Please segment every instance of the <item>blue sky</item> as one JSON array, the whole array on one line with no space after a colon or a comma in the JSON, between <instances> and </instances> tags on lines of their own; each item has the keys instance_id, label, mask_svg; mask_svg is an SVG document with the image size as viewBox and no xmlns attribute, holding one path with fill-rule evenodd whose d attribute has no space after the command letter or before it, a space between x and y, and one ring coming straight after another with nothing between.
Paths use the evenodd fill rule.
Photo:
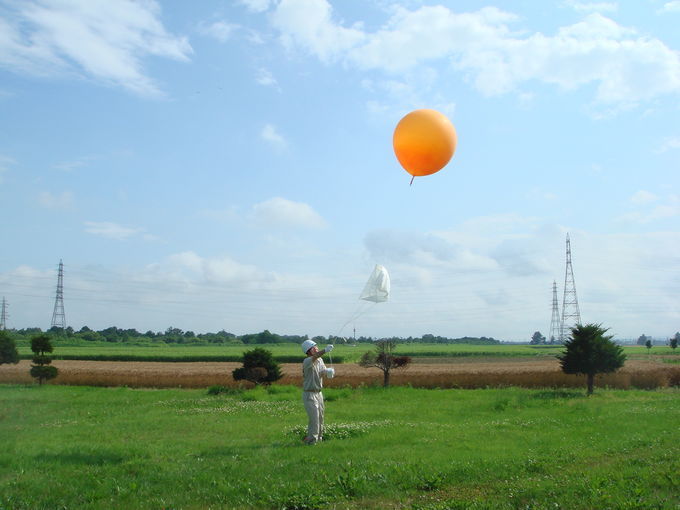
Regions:
<instances>
[{"instance_id":1,"label":"blue sky","mask_svg":"<svg viewBox=\"0 0 680 510\"><path fill-rule=\"evenodd\" d=\"M566 233L571 237L574 273L582 321L602 323L619 338L668 337L680 329L680 120L680 0L508 2L385 0L276 0L180 1L28 0L0 2L0 200L3 240L0 256L0 293L9 303L8 327L50 327L59 259L65 262L65 322L76 329L114 326L159 331L171 326L198 332L225 330L238 334L268 330L284 334L349 334L380 336L488 336L511 341L528 340L536 329L548 335L554 279L562 302ZM434 108L448 115L458 131L458 149L448 166L435 175L417 178L411 187L392 150L391 137L399 118L416 108ZM360 304L358 297L376 262L387 267L392 279L392 296L343 327Z\"/></svg>"}]
</instances>

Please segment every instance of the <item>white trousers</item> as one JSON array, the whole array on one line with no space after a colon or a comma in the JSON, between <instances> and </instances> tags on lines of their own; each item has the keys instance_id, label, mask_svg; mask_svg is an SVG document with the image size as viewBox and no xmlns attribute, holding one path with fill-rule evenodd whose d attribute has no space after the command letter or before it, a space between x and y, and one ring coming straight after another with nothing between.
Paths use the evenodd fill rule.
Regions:
<instances>
[{"instance_id":1,"label":"white trousers","mask_svg":"<svg viewBox=\"0 0 680 510\"><path fill-rule=\"evenodd\" d=\"M305 392L303 394L303 401L308 417L308 422L307 437L309 442L316 442L322 439L324 427L324 399L321 392Z\"/></svg>"}]
</instances>

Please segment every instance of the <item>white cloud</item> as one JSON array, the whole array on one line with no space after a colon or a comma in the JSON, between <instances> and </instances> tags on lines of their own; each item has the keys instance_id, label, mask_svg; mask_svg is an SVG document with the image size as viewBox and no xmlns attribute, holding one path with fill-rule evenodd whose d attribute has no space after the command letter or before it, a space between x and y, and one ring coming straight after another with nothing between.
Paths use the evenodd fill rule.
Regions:
<instances>
[{"instance_id":1,"label":"white cloud","mask_svg":"<svg viewBox=\"0 0 680 510\"><path fill-rule=\"evenodd\" d=\"M177 275L184 274L191 278L198 277L201 281L220 284L231 283L247 283L251 285L264 282L268 282L274 279L274 275L259 270L256 266L239 263L229 256L205 258L192 251L188 251L169 256L161 266L164 270L168 270Z\"/></svg>"},{"instance_id":2,"label":"white cloud","mask_svg":"<svg viewBox=\"0 0 680 510\"><path fill-rule=\"evenodd\" d=\"M276 80L270 71L261 67L257 72L256 81L259 84L263 86L277 86L278 84Z\"/></svg>"},{"instance_id":3,"label":"white cloud","mask_svg":"<svg viewBox=\"0 0 680 510\"><path fill-rule=\"evenodd\" d=\"M659 199L658 197L652 193L644 190L640 190L634 194L631 198L631 202L635 204L644 204L653 202Z\"/></svg>"},{"instance_id":4,"label":"white cloud","mask_svg":"<svg viewBox=\"0 0 680 510\"><path fill-rule=\"evenodd\" d=\"M456 104L443 97L432 93L434 86L441 81L441 76L437 71L431 68L421 68L416 74L408 73L398 79L391 76L382 80L362 79L361 86L371 93L374 98L380 98L380 100L374 99L367 101L367 107L370 112L388 116L397 117L403 115L403 112L425 105L437 110L452 118L455 114Z\"/></svg>"},{"instance_id":5,"label":"white cloud","mask_svg":"<svg viewBox=\"0 0 680 510\"><path fill-rule=\"evenodd\" d=\"M589 2L585 3L574 0L565 0L564 4L578 12L614 12L618 10L618 4L614 2Z\"/></svg>"},{"instance_id":6,"label":"white cloud","mask_svg":"<svg viewBox=\"0 0 680 510\"><path fill-rule=\"evenodd\" d=\"M666 2L663 6L658 12L662 13L669 12L680 12L680 0L671 0L673 1Z\"/></svg>"},{"instance_id":7,"label":"white cloud","mask_svg":"<svg viewBox=\"0 0 680 510\"><path fill-rule=\"evenodd\" d=\"M545 256L543 250L538 249L536 237L528 235L520 239L506 239L500 242L496 248L491 252L491 256L496 260L506 273L512 276L518 276L547 275L547 279L554 272L553 267L550 262Z\"/></svg>"},{"instance_id":8,"label":"white cloud","mask_svg":"<svg viewBox=\"0 0 680 510\"><path fill-rule=\"evenodd\" d=\"M631 104L665 94L677 94L680 90L680 55L658 39L640 35L633 29L622 26L599 13L591 13L575 24L559 28L555 35L521 32L511 29L520 21L516 15L493 7L485 7L475 12L457 13L444 6L422 6L414 11L398 7L385 25L374 32L368 32L358 25L346 28L333 19L331 5L325 0L283 0L273 15L272 23L280 32L283 43L290 48L297 46L326 62L338 60L366 70L373 69L390 73L401 73L425 66L428 61L449 60L455 70L463 72L479 91L487 95L496 95L515 91L521 84L534 80L556 85L565 90L596 84L596 101L606 104Z\"/></svg>"},{"instance_id":9,"label":"white cloud","mask_svg":"<svg viewBox=\"0 0 680 510\"><path fill-rule=\"evenodd\" d=\"M269 228L294 228L321 229L327 226L325 220L310 206L304 203L291 201L280 197L276 197L254 205L252 211L252 217L255 222L260 225Z\"/></svg>"},{"instance_id":10,"label":"white cloud","mask_svg":"<svg viewBox=\"0 0 680 510\"><path fill-rule=\"evenodd\" d=\"M66 73L85 76L110 85L119 86L137 94L148 96L157 96L162 94L155 82L147 76L142 64L142 58L154 56L186 61L192 50L186 38L169 34L160 22L160 5L154 0L141 1L123 0L112 3L105 0L63 0L56 2L34 0L17 3L11 19L0 19L0 64L16 72L47 76Z\"/></svg>"},{"instance_id":11,"label":"white cloud","mask_svg":"<svg viewBox=\"0 0 680 510\"><path fill-rule=\"evenodd\" d=\"M282 41L287 47L300 46L323 61L331 61L340 56L345 52L355 47L365 39L365 34L358 28L345 28L336 23L331 19L332 9L330 4L325 0L281 0L271 17L272 24L280 31Z\"/></svg>"},{"instance_id":12,"label":"white cloud","mask_svg":"<svg viewBox=\"0 0 680 510\"><path fill-rule=\"evenodd\" d=\"M663 153L672 150L676 149L680 149L680 137L666 137L662 142L658 149L655 151L658 153Z\"/></svg>"},{"instance_id":13,"label":"white cloud","mask_svg":"<svg viewBox=\"0 0 680 510\"><path fill-rule=\"evenodd\" d=\"M239 25L234 24L223 21L218 21L210 24L200 24L199 30L202 34L213 38L223 43L230 39L236 30L240 29Z\"/></svg>"},{"instance_id":14,"label":"white cloud","mask_svg":"<svg viewBox=\"0 0 680 510\"><path fill-rule=\"evenodd\" d=\"M250 11L255 12L263 12L269 9L270 5L274 2L271 0L238 0L241 4L246 6Z\"/></svg>"},{"instance_id":15,"label":"white cloud","mask_svg":"<svg viewBox=\"0 0 680 510\"><path fill-rule=\"evenodd\" d=\"M69 161L64 161L59 163L54 166L56 169L61 170L66 172L70 172L79 168L88 166L91 162L95 160L96 158L92 156L85 156Z\"/></svg>"},{"instance_id":16,"label":"white cloud","mask_svg":"<svg viewBox=\"0 0 680 510\"><path fill-rule=\"evenodd\" d=\"M111 222L99 222L85 221L85 231L92 234L107 238L118 240L125 240L137 235L144 233L144 229L136 227L127 227Z\"/></svg>"},{"instance_id":17,"label":"white cloud","mask_svg":"<svg viewBox=\"0 0 680 510\"><path fill-rule=\"evenodd\" d=\"M558 196L554 192L546 191L536 187L530 189L527 195L530 199L537 199L549 201L553 201L557 200Z\"/></svg>"},{"instance_id":18,"label":"white cloud","mask_svg":"<svg viewBox=\"0 0 680 510\"><path fill-rule=\"evenodd\" d=\"M648 209L637 211L623 215L619 220L640 224L647 224L656 221L664 220L680 216L680 197L676 195L670 195L664 199L663 203L655 205ZM634 204L642 206L650 205L659 201L658 197L650 193L642 191L635 194L632 199ZM636 197L640 200L635 201Z\"/></svg>"},{"instance_id":19,"label":"white cloud","mask_svg":"<svg viewBox=\"0 0 680 510\"><path fill-rule=\"evenodd\" d=\"M462 248L434 234L426 234L418 232L412 232L382 229L371 231L365 236L364 243L372 258L379 260L404 263L425 263L429 265L456 260Z\"/></svg>"},{"instance_id":20,"label":"white cloud","mask_svg":"<svg viewBox=\"0 0 680 510\"><path fill-rule=\"evenodd\" d=\"M280 134L275 126L271 124L266 124L263 128L261 132L261 138L277 148L285 148L287 145L285 138Z\"/></svg>"},{"instance_id":21,"label":"white cloud","mask_svg":"<svg viewBox=\"0 0 680 510\"><path fill-rule=\"evenodd\" d=\"M0 155L0 184L2 184L3 180L3 173L7 172L11 166L15 164L15 160L11 158L6 156Z\"/></svg>"},{"instance_id":22,"label":"white cloud","mask_svg":"<svg viewBox=\"0 0 680 510\"><path fill-rule=\"evenodd\" d=\"M71 209L73 206L73 193L66 191L56 195L49 192L41 192L38 198L40 205L49 209Z\"/></svg>"},{"instance_id":23,"label":"white cloud","mask_svg":"<svg viewBox=\"0 0 680 510\"><path fill-rule=\"evenodd\" d=\"M421 284L432 281L436 272L447 271L451 272L486 271L498 268L497 263L489 256L454 240L441 233L427 233L381 229L368 232L364 239L364 244L371 259L390 266L397 265L401 270L409 273L414 282Z\"/></svg>"}]
</instances>

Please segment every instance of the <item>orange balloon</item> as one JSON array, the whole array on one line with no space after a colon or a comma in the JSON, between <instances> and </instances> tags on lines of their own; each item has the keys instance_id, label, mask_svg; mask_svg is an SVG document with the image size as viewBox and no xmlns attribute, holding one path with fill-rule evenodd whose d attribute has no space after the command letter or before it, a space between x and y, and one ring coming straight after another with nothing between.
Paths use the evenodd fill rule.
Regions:
<instances>
[{"instance_id":1,"label":"orange balloon","mask_svg":"<svg viewBox=\"0 0 680 510\"><path fill-rule=\"evenodd\" d=\"M419 109L411 112L402 118L395 129L393 137L393 145L396 157L407 172L414 176L423 176L432 174L442 169L450 160L455 152L457 141L457 136L455 128L448 118L440 112L430 109Z\"/></svg>"}]
</instances>

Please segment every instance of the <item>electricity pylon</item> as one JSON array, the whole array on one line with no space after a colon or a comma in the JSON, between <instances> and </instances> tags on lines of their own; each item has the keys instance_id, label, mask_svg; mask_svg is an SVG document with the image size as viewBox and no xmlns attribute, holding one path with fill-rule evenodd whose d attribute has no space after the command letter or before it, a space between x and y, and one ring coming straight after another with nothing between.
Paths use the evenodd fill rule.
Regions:
<instances>
[{"instance_id":1,"label":"electricity pylon","mask_svg":"<svg viewBox=\"0 0 680 510\"><path fill-rule=\"evenodd\" d=\"M566 235L566 261L565 278L561 320L560 331L560 343L564 343L567 339L570 333L571 328L581 323L580 312L577 297L573 272L571 254L571 248L569 234Z\"/></svg>"},{"instance_id":2,"label":"electricity pylon","mask_svg":"<svg viewBox=\"0 0 680 510\"><path fill-rule=\"evenodd\" d=\"M58 274L58 280L55 303L51 325L53 327L64 329L65 327L65 317L63 297L63 263L60 259Z\"/></svg>"},{"instance_id":3,"label":"electricity pylon","mask_svg":"<svg viewBox=\"0 0 680 510\"><path fill-rule=\"evenodd\" d=\"M548 343L553 344L558 342L560 338L561 331L561 321L559 311L558 299L557 294L557 286L554 280L553 285L552 312L550 327L549 332L549 337Z\"/></svg>"},{"instance_id":4,"label":"electricity pylon","mask_svg":"<svg viewBox=\"0 0 680 510\"><path fill-rule=\"evenodd\" d=\"M2 303L0 315L0 330L6 330L7 318L8 318L7 307L8 305L6 301L5 297L2 298Z\"/></svg>"}]
</instances>

